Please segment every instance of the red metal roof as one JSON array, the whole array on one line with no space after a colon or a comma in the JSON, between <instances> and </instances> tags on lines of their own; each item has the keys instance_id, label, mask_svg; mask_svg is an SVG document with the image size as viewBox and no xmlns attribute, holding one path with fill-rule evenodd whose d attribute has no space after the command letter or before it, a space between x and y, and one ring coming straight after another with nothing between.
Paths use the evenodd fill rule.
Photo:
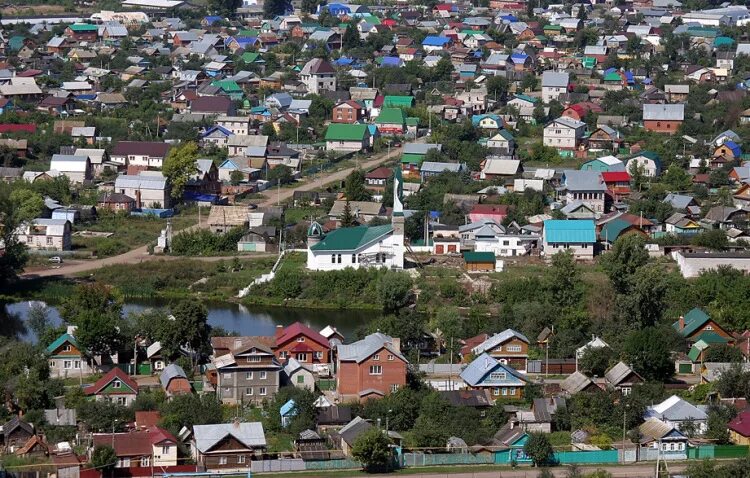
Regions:
<instances>
[{"instance_id":1,"label":"red metal roof","mask_svg":"<svg viewBox=\"0 0 750 478\"><path fill-rule=\"evenodd\" d=\"M602 172L601 175L605 183L620 182L629 182L631 178L628 172L624 171L613 171L611 172Z\"/></svg>"},{"instance_id":2,"label":"red metal roof","mask_svg":"<svg viewBox=\"0 0 750 478\"><path fill-rule=\"evenodd\" d=\"M486 204L475 204L469 214L496 214L507 215L508 211L508 205Z\"/></svg>"},{"instance_id":3,"label":"red metal roof","mask_svg":"<svg viewBox=\"0 0 750 478\"><path fill-rule=\"evenodd\" d=\"M125 372L118 368L115 368L103 376L94 384L86 388L83 392L87 395L93 395L98 393L113 381L113 380L118 379L132 389L133 392L126 391L120 392L124 394L137 393L138 391L138 384L129 376Z\"/></svg>"},{"instance_id":4,"label":"red metal roof","mask_svg":"<svg viewBox=\"0 0 750 478\"><path fill-rule=\"evenodd\" d=\"M736 416L733 420L728 423L728 428L745 437L750 437L750 411L743 411Z\"/></svg>"},{"instance_id":5,"label":"red metal roof","mask_svg":"<svg viewBox=\"0 0 750 478\"><path fill-rule=\"evenodd\" d=\"M36 124L0 124L0 134L5 133L14 133L21 132L36 133Z\"/></svg>"},{"instance_id":6,"label":"red metal roof","mask_svg":"<svg viewBox=\"0 0 750 478\"><path fill-rule=\"evenodd\" d=\"M299 322L295 322L295 323L283 329L283 330L276 340L276 348L292 340L296 340L301 335L325 347L329 347L329 343L325 337L324 337L318 332Z\"/></svg>"},{"instance_id":7,"label":"red metal roof","mask_svg":"<svg viewBox=\"0 0 750 478\"><path fill-rule=\"evenodd\" d=\"M366 173L365 178L370 179L389 179L393 174L393 169L385 167L381 167Z\"/></svg>"}]
</instances>

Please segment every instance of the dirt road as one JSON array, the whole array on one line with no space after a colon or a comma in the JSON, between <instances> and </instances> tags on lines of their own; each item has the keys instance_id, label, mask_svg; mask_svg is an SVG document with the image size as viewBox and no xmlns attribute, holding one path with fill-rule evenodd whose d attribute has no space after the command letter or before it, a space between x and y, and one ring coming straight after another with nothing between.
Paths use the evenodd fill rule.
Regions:
<instances>
[{"instance_id":1,"label":"dirt road","mask_svg":"<svg viewBox=\"0 0 750 478\"><path fill-rule=\"evenodd\" d=\"M147 246L143 246L120 255L106 258L87 261L78 261L64 262L59 268L33 269L23 273L23 277L30 278L64 276L71 276L95 270L109 265L138 263L149 260L160 259L174 260L180 258L172 258L168 256L161 256L148 255ZM295 191L308 191L321 188L331 183L344 180L356 167L350 167L303 183L293 188L285 188L278 191L267 191L268 198L258 205L262 207L276 205L277 201L283 203L292 197ZM400 156L402 148L391 148L390 153L382 153L369 160L359 163L359 167L363 169L370 169ZM223 258L199 258L203 260L219 260ZM417 142L425 142L421 137Z\"/></svg>"}]
</instances>

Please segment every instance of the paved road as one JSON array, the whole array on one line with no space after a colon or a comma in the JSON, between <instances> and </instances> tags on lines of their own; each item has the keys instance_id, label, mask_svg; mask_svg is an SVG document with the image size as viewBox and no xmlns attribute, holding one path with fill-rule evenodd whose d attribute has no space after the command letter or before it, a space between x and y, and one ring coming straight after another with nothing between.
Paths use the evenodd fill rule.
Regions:
<instances>
[{"instance_id":1,"label":"paved road","mask_svg":"<svg viewBox=\"0 0 750 478\"><path fill-rule=\"evenodd\" d=\"M71 276L95 270L107 266L121 264L133 264L149 260L160 259L175 260L169 256L158 256L148 255L147 246L143 246L120 255L106 258L87 261L75 261L65 262L58 268L31 269L23 273L22 277L31 278L61 276ZM284 202L292 198L295 191L307 191L321 188L331 183L344 180L356 167L350 167L303 183L296 187L281 189L278 193L274 191L268 191L269 198L258 204L262 207L276 205L277 201ZM371 169L401 155L401 148L391 148L390 154L382 153L367 161L362 162L358 165L363 169ZM199 258L203 260L219 260L223 258ZM424 142L425 138L421 138L416 142Z\"/></svg>"}]
</instances>

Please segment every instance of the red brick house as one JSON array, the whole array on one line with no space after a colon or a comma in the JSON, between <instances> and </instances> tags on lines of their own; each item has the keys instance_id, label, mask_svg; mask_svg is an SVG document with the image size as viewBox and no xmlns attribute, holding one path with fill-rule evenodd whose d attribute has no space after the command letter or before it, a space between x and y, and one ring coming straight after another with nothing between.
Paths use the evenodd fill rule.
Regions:
<instances>
[{"instance_id":1,"label":"red brick house","mask_svg":"<svg viewBox=\"0 0 750 478\"><path fill-rule=\"evenodd\" d=\"M349 398L356 398L361 401L371 398L378 398L394 392L406 384L406 379L408 362L400 351L400 341L378 332L370 335L359 341L350 344L338 346L337 377L337 390L340 395Z\"/></svg>"},{"instance_id":2,"label":"red brick house","mask_svg":"<svg viewBox=\"0 0 750 478\"><path fill-rule=\"evenodd\" d=\"M297 322L287 327L277 326L275 337L275 343L273 350L280 362L285 363L287 359L294 358L302 364L325 364L330 363L330 345L327 339L320 334L309 327L299 322Z\"/></svg>"},{"instance_id":3,"label":"red brick house","mask_svg":"<svg viewBox=\"0 0 750 478\"><path fill-rule=\"evenodd\" d=\"M684 119L684 104L643 104L643 125L646 130L661 133L676 134Z\"/></svg>"},{"instance_id":4,"label":"red brick house","mask_svg":"<svg viewBox=\"0 0 750 478\"><path fill-rule=\"evenodd\" d=\"M350 124L355 123L363 119L364 115L364 108L357 102L353 100L348 100L338 104L333 108L332 117L332 122L337 123L348 123Z\"/></svg>"}]
</instances>

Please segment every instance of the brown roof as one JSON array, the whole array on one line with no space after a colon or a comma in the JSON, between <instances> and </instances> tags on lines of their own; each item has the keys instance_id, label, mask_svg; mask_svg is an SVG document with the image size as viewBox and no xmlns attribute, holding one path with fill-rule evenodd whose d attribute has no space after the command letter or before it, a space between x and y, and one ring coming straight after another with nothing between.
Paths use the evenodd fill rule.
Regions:
<instances>
[{"instance_id":1,"label":"brown roof","mask_svg":"<svg viewBox=\"0 0 750 478\"><path fill-rule=\"evenodd\" d=\"M271 351L271 347L275 346L276 341L274 336L244 336L240 337L231 336L227 337L211 337L211 345L214 350L227 350L231 351L238 350L246 350L248 345L255 344L260 349L269 352ZM240 341L239 347L235 347L236 341Z\"/></svg>"},{"instance_id":2,"label":"brown roof","mask_svg":"<svg viewBox=\"0 0 750 478\"><path fill-rule=\"evenodd\" d=\"M218 113L229 114L231 111L232 100L230 98L223 96L202 96L191 101L190 108L191 112L195 113L199 112L208 113Z\"/></svg>"},{"instance_id":3,"label":"brown roof","mask_svg":"<svg viewBox=\"0 0 750 478\"><path fill-rule=\"evenodd\" d=\"M165 157L171 146L170 144L162 142L129 141L128 141L119 141L115 146L112 152L112 155L117 156L126 156L131 155L157 157Z\"/></svg>"},{"instance_id":4,"label":"brown roof","mask_svg":"<svg viewBox=\"0 0 750 478\"><path fill-rule=\"evenodd\" d=\"M365 176L366 179L389 179L393 174L393 169L385 167L381 167L368 172Z\"/></svg>"},{"instance_id":5,"label":"brown roof","mask_svg":"<svg viewBox=\"0 0 750 478\"><path fill-rule=\"evenodd\" d=\"M248 208L245 206L212 206L210 210L207 223L210 225L242 226L248 222Z\"/></svg>"},{"instance_id":6,"label":"brown roof","mask_svg":"<svg viewBox=\"0 0 750 478\"><path fill-rule=\"evenodd\" d=\"M156 411L135 411L135 421L136 425L140 428L149 428L157 425L160 419L161 419L160 412Z\"/></svg>"}]
</instances>

